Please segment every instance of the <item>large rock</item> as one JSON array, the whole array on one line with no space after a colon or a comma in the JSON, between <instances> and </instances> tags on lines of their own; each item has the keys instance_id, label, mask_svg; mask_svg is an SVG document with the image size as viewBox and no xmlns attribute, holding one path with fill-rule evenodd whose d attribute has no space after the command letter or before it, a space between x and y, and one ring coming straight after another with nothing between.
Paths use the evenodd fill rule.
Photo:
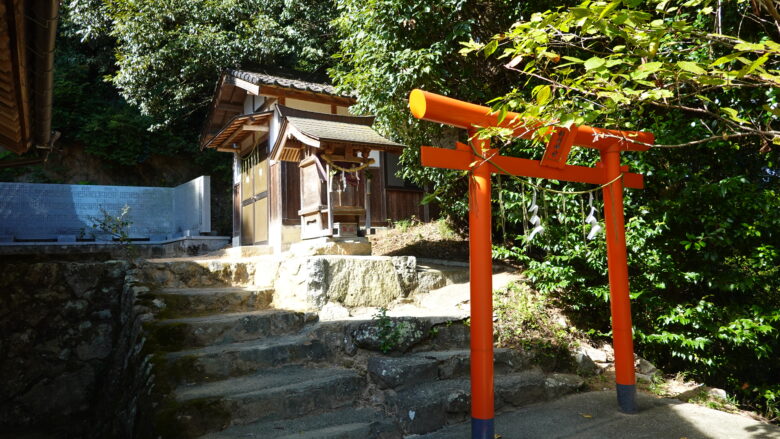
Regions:
<instances>
[{"instance_id":1,"label":"large rock","mask_svg":"<svg viewBox=\"0 0 780 439\"><path fill-rule=\"evenodd\" d=\"M395 265L394 258L373 258L369 259L348 257L327 260L327 277L329 282L327 286L328 300L339 302L348 307L375 306L385 306L394 300L405 295L409 290L405 289ZM406 265L401 265L406 272Z\"/></svg>"},{"instance_id":2,"label":"large rock","mask_svg":"<svg viewBox=\"0 0 780 439\"><path fill-rule=\"evenodd\" d=\"M261 286L269 285L275 274L278 261L272 257L266 257L259 263L226 260L182 261L174 261L158 263L147 263L140 266L139 281L161 288L193 288L252 285Z\"/></svg>"},{"instance_id":3,"label":"large rock","mask_svg":"<svg viewBox=\"0 0 780 439\"><path fill-rule=\"evenodd\" d=\"M313 256L302 258L290 258L281 264L274 287L276 291L275 306L297 309L322 309L328 302L334 302L348 308L365 307L384 307L399 298L404 297L416 288L416 260L412 257L365 257L343 256Z\"/></svg>"},{"instance_id":4,"label":"large rock","mask_svg":"<svg viewBox=\"0 0 780 439\"><path fill-rule=\"evenodd\" d=\"M580 347L574 354L574 359L576 363L577 367L577 373L582 376L592 376L598 374L600 370L592 358L588 354L588 350L584 348Z\"/></svg>"}]
</instances>

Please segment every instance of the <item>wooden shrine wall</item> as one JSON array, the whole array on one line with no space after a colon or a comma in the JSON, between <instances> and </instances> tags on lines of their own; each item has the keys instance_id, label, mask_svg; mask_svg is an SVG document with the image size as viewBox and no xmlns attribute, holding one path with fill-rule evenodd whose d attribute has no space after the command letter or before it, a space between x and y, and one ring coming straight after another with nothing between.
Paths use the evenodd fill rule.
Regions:
<instances>
[{"instance_id":1,"label":"wooden shrine wall","mask_svg":"<svg viewBox=\"0 0 780 439\"><path fill-rule=\"evenodd\" d=\"M283 167L281 179L282 183L282 191L284 200L282 210L282 223L285 225L300 225L300 216L297 214L301 207L300 190L300 171L298 163L283 162Z\"/></svg>"},{"instance_id":2,"label":"wooden shrine wall","mask_svg":"<svg viewBox=\"0 0 780 439\"><path fill-rule=\"evenodd\" d=\"M420 204L423 198L424 193L418 190L400 189L396 189L388 188L386 197L387 201L387 210L385 218L395 221L403 219L408 219L414 216L419 220L427 220L430 218L425 218L425 207Z\"/></svg>"}]
</instances>

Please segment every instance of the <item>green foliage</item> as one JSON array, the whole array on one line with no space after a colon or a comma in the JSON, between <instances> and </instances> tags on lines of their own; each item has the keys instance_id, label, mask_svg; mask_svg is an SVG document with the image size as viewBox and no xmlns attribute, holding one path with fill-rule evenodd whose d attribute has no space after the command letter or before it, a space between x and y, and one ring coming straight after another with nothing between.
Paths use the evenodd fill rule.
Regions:
<instances>
[{"instance_id":1,"label":"green foliage","mask_svg":"<svg viewBox=\"0 0 780 439\"><path fill-rule=\"evenodd\" d=\"M380 349L383 353L387 353L398 347L399 342L404 332L408 330L408 323L404 321L395 321L387 315L387 308L381 307L373 317L377 324L378 330L377 336L380 341Z\"/></svg>"},{"instance_id":2,"label":"green foliage","mask_svg":"<svg viewBox=\"0 0 780 439\"><path fill-rule=\"evenodd\" d=\"M73 21L77 24L79 33L86 40L109 37L116 40L115 57L117 68L109 77L128 102L140 108L141 112L167 124L186 118L195 112L200 113L211 98L214 85L221 71L226 68L268 66L312 72L327 64L333 40L327 37L334 8L330 1L293 2L282 0L260 0L196 2L188 0L149 0L145 1L123 0L78 0L71 7Z\"/></svg>"},{"instance_id":3,"label":"green foliage","mask_svg":"<svg viewBox=\"0 0 780 439\"><path fill-rule=\"evenodd\" d=\"M458 236L453 227L450 221L444 218L436 220L436 224L437 230L442 239L449 240L456 239Z\"/></svg>"},{"instance_id":4,"label":"green foliage","mask_svg":"<svg viewBox=\"0 0 780 439\"><path fill-rule=\"evenodd\" d=\"M518 111L526 117L558 121L560 125L581 124L652 131L658 144L689 146L684 148L623 155L634 171L646 175L647 189L626 192L626 227L635 332L640 351L668 370L687 370L694 377L729 390L744 403L752 402L772 416L779 414L776 378L780 373L775 357L780 349L780 238L778 154L770 148L777 140L778 34L772 26L742 31L739 38L725 35L735 31L740 19L757 20L740 2L723 2L719 12L702 2L586 2L576 7L536 13L486 44L467 42L462 53L477 51L510 61L506 64L525 84L494 102L496 111ZM496 256L514 258L527 264L529 277L542 292L555 293L571 311L607 336L610 329L604 240L585 241L583 199L548 194L540 204L546 233L528 243L524 209L530 197L513 181L500 188L504 206L496 212L506 221L506 244L495 249ZM538 157L540 148L515 142L504 148L503 154ZM593 167L597 155L577 147L569 162ZM549 188L575 190L582 185L541 182Z\"/></svg>"},{"instance_id":5,"label":"green foliage","mask_svg":"<svg viewBox=\"0 0 780 439\"><path fill-rule=\"evenodd\" d=\"M62 143L83 145L87 152L115 165L133 166L144 161L152 154L173 155L193 148L196 130L188 126L178 126L176 130L160 130L152 133L148 128L155 122L152 118L142 115L122 98L111 84L105 82L103 78L113 72L111 51L112 41L106 37L88 44L80 43L73 20L73 11L65 6L57 44L54 87L53 128L63 133Z\"/></svg>"},{"instance_id":6,"label":"green foliage","mask_svg":"<svg viewBox=\"0 0 780 439\"><path fill-rule=\"evenodd\" d=\"M407 232L408 230L416 225L420 224L420 220L413 216L408 219L403 219L395 221L391 221L392 227L397 229L403 232Z\"/></svg>"},{"instance_id":7,"label":"green foliage","mask_svg":"<svg viewBox=\"0 0 780 439\"><path fill-rule=\"evenodd\" d=\"M587 1L575 7L536 12L527 20L516 23L507 31L484 43L469 41L460 52L466 54L476 51L508 61L505 66L525 80L525 84L496 100L494 108L499 111L516 111L528 120L540 118L563 126L593 124L607 128L637 128L637 115L655 109L685 111L691 116L713 122L708 138L754 137L760 140L756 144L766 149L772 144L780 144L780 133L773 125L778 115L777 88L780 82L780 45L777 41L778 28L747 11L747 2L731 0L716 4L706 0L676 1L616 1ZM760 24L749 29L741 28L739 18ZM689 141L702 142L701 138L692 137Z\"/></svg>"},{"instance_id":8,"label":"green foliage","mask_svg":"<svg viewBox=\"0 0 780 439\"><path fill-rule=\"evenodd\" d=\"M448 146L459 137L455 131L445 131L440 127L414 120L408 111L406 98L413 88L422 88L470 100L483 101L507 90L503 85L509 82L509 72L484 67L482 61L461 57L457 53L461 41L469 39L486 39L507 27L518 18L525 7L509 0L491 1L447 0L431 3L408 0L338 0L335 24L340 42L337 65L328 72L342 91L356 94L358 102L354 108L357 112L377 115L377 127L387 135L412 147L405 150L401 158L402 169L399 175L423 187L435 188L434 196L428 199L448 206L447 212L460 219L467 210L467 205L460 195L468 187L461 172L425 169L419 165L419 146L446 137Z\"/></svg>"},{"instance_id":9,"label":"green foliage","mask_svg":"<svg viewBox=\"0 0 780 439\"><path fill-rule=\"evenodd\" d=\"M632 169L646 175L647 187L642 191L625 190L626 230L635 334L639 351L667 371L688 370L691 376L738 395L743 403L752 401L772 416L777 415L776 378L780 372L774 359L780 347L780 265L779 246L780 180L773 169L776 152L761 154L754 148L722 141L699 147L676 150L655 150L629 157ZM579 196L541 195L539 203L545 233L528 242L527 217L523 212L530 202L530 191L504 179L502 184L503 208L495 206L494 217L506 219L505 243L494 248L495 257L515 259L527 265L526 274L540 292L555 295L578 322L607 336L610 332L606 254L603 238L586 241L587 198ZM656 115L646 130L654 132L660 140L672 141L691 134L688 120L678 114ZM574 162L592 165L592 153L579 149L573 153ZM542 182L544 186L566 190L583 189L582 185ZM601 212L601 201L595 203Z\"/></svg>"},{"instance_id":10,"label":"green foliage","mask_svg":"<svg viewBox=\"0 0 780 439\"><path fill-rule=\"evenodd\" d=\"M654 132L657 144L692 146L623 155L633 171L646 175L647 189L627 192L625 200L632 295L638 349L670 371L688 369L691 375L737 394L743 402L754 401L769 413L777 410L777 364L767 359L778 351L780 266L778 228L780 203L776 143L778 53L777 32L771 19L754 15L746 2L704 2L640 1L590 2L546 12L547 4L524 3L522 7L500 3L446 1L435 6L406 1L341 1L336 23L342 39L338 65L330 72L342 89L357 92L359 110L375 114L386 133L411 146L402 156L403 176L435 190L429 197L456 221L465 221L467 180L463 173L420 169L417 145L431 144L451 145L459 135L412 119L406 107L407 92L416 87L479 103L491 100L500 117L510 111L567 125L580 124ZM587 200L577 196L538 195L545 232L529 243L527 210L532 191L504 176L494 186L496 237L495 257L517 259L528 267L527 275L541 293L561 301L567 311L604 335L610 334L606 253L603 238L587 241ZM509 142L502 145L502 154L540 159L542 148L532 142ZM575 147L568 163L595 166L598 153ZM589 187L552 181L534 182L557 190L581 190ZM737 33L739 23L753 23ZM512 24L522 14L529 19Z\"/></svg>"},{"instance_id":11,"label":"green foliage","mask_svg":"<svg viewBox=\"0 0 780 439\"><path fill-rule=\"evenodd\" d=\"M118 215L113 215L104 208L100 206L100 215L97 217L90 217L89 219L92 224L92 228L97 232L101 234L106 234L123 244L130 244L130 239L129 230L132 224L129 218L130 208L126 203L121 210Z\"/></svg>"},{"instance_id":12,"label":"green foliage","mask_svg":"<svg viewBox=\"0 0 780 439\"><path fill-rule=\"evenodd\" d=\"M514 283L510 283L506 288L494 292L493 302L496 321L494 327L497 343L501 346L517 346L541 348L554 351L567 351L575 341L574 336L565 325L561 324L560 315L556 315L556 310L549 296L545 294L532 291L527 285Z\"/></svg>"},{"instance_id":13,"label":"green foliage","mask_svg":"<svg viewBox=\"0 0 780 439\"><path fill-rule=\"evenodd\" d=\"M112 214L104 208L100 206L100 215L96 217L89 217L93 231L92 236L96 233L100 235L107 235L120 244L124 254L127 259L132 259L138 256L138 249L132 245L132 241L130 237L130 229L133 222L129 220L130 208L126 203L117 215ZM85 234L84 229L81 234Z\"/></svg>"}]
</instances>

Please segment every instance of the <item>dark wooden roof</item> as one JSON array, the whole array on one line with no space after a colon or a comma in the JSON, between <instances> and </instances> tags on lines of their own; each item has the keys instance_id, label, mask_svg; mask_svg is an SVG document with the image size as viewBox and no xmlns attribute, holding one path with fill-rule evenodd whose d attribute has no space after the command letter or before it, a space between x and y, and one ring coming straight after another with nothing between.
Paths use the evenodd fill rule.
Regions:
<instances>
[{"instance_id":1,"label":"dark wooden roof","mask_svg":"<svg viewBox=\"0 0 780 439\"><path fill-rule=\"evenodd\" d=\"M376 150L399 152L403 149L402 145L385 138L372 129L373 117L348 116L305 111L277 105L276 108L281 117L280 131L272 148L271 155L272 159L276 160L296 162L301 160L301 148L303 144L319 148L327 144L346 144Z\"/></svg>"},{"instance_id":2,"label":"dark wooden roof","mask_svg":"<svg viewBox=\"0 0 780 439\"><path fill-rule=\"evenodd\" d=\"M402 145L380 136L372 127L374 117L337 115L320 113L295 109L279 105L277 108L281 115L285 119L302 134L321 142L353 143L357 144L378 146L378 147L394 149L403 148Z\"/></svg>"},{"instance_id":3,"label":"dark wooden roof","mask_svg":"<svg viewBox=\"0 0 780 439\"><path fill-rule=\"evenodd\" d=\"M51 121L53 52L59 2L55 0L0 0L0 146L19 154L26 152L34 144L44 147L49 147L51 142Z\"/></svg>"}]
</instances>

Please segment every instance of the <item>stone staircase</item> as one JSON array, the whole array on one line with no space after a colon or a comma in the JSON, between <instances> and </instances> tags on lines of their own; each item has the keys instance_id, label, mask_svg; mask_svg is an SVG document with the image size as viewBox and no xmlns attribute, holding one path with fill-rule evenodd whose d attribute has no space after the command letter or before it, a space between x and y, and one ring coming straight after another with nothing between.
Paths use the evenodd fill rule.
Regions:
<instances>
[{"instance_id":1,"label":"stone staircase","mask_svg":"<svg viewBox=\"0 0 780 439\"><path fill-rule=\"evenodd\" d=\"M253 269L211 263L208 267L179 269L152 267L150 279L157 277L158 288L153 287L138 299L157 310L153 319L145 323L146 348L152 352L154 429L161 438L367 439L401 438L435 431L446 425L469 420L470 407L468 328L462 321L438 317L393 317L320 321L318 314L273 308L276 293L271 287L250 285L259 278L245 275ZM533 353L497 348L495 356L496 378L496 409L521 406L562 396L578 389L583 383L577 376L542 372L535 364ZM393 333L389 354L378 352L378 339L387 328L403 328Z\"/></svg>"}]
</instances>

